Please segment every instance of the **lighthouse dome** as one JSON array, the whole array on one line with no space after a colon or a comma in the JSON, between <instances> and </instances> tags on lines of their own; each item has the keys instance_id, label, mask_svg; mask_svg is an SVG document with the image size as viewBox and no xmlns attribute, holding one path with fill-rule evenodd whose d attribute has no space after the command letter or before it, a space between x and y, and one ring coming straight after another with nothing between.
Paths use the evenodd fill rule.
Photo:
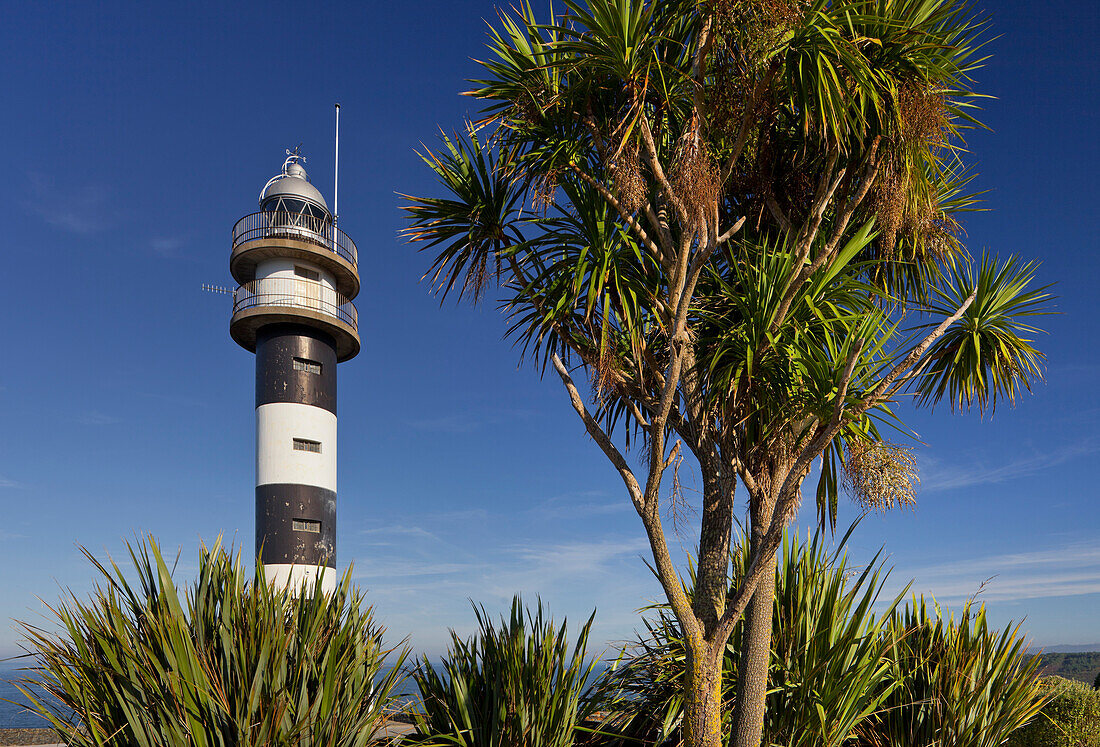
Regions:
<instances>
[{"instance_id":1,"label":"lighthouse dome","mask_svg":"<svg viewBox=\"0 0 1100 747\"><path fill-rule=\"evenodd\" d=\"M283 166L282 173L269 180L261 192L259 202L262 210L270 212L286 212L296 214L305 213L317 218L326 218L331 216L326 201L318 189L309 182L305 169L300 162L301 157L295 154L287 158Z\"/></svg>"}]
</instances>

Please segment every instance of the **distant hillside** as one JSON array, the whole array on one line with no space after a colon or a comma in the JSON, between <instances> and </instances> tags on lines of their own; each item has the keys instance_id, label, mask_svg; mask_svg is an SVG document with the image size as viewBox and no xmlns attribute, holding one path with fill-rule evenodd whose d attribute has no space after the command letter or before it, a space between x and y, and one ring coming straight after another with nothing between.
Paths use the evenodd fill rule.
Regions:
<instances>
[{"instance_id":1,"label":"distant hillside","mask_svg":"<svg viewBox=\"0 0 1100 747\"><path fill-rule=\"evenodd\" d=\"M1097 675L1100 671L1100 651L1080 652L1070 653L1049 651L1038 655L1040 659L1039 672L1045 675L1054 675L1083 682L1092 686Z\"/></svg>"}]
</instances>

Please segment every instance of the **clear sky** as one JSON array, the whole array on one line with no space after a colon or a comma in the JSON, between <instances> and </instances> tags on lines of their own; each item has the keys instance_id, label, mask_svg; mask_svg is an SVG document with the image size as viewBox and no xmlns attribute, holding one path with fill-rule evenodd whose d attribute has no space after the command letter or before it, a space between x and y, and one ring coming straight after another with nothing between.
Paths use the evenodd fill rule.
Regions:
<instances>
[{"instance_id":1,"label":"clear sky","mask_svg":"<svg viewBox=\"0 0 1100 747\"><path fill-rule=\"evenodd\" d=\"M661 593L642 562L648 546L617 477L585 435L556 380L540 378L502 338L505 324L494 308L440 307L420 281L428 260L400 241L399 193L430 193L432 181L412 150L473 112L458 94L482 52L490 1L428 1L399 3L5 3L0 34L3 152L0 320L0 656L18 648L12 617L34 622L63 587L84 594L93 578L76 545L119 555L123 538L150 531L168 548L182 548L182 573L194 567L199 542L223 535L253 549L254 463L253 357L229 340L229 297L201 292L202 283L227 284L230 228L255 208L258 191L282 164L284 149L302 143L312 181L332 199L332 103L342 103L340 223L360 247L362 354L340 367L339 563L349 563L395 639L407 635L420 653L438 654L449 626L471 630L468 597L502 611L513 593L541 594L555 615L578 623L596 607L595 643L628 638L638 609ZM884 544L897 578L955 607L991 576L982 596L999 624L1016 618L1038 645L1100 643L1100 519L1094 466L1098 460L1097 241L1100 5L1077 0L994 2L993 58L978 78L992 132L975 134L970 142L991 211L966 219L968 246L1042 260L1040 280L1057 283L1059 316L1046 319L1047 382L1017 406L985 420L944 410L914 415L923 481L916 510L866 519L851 542L852 554L863 560Z\"/></svg>"}]
</instances>

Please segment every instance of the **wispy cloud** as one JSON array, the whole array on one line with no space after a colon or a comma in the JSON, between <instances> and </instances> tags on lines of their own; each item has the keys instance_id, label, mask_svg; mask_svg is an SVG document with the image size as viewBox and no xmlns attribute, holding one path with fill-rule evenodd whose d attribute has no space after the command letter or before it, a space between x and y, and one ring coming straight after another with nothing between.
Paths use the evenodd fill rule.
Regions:
<instances>
[{"instance_id":1,"label":"wispy cloud","mask_svg":"<svg viewBox=\"0 0 1100 747\"><path fill-rule=\"evenodd\" d=\"M603 572L610 561L635 556L648 550L648 542L641 537L615 539L611 538L588 542L574 542L539 545L515 545L508 550L530 567L537 568L542 572L551 567L556 575L596 573Z\"/></svg>"},{"instance_id":2,"label":"wispy cloud","mask_svg":"<svg viewBox=\"0 0 1100 747\"><path fill-rule=\"evenodd\" d=\"M21 483L7 478L1 475L0 476L0 488L20 488L24 486Z\"/></svg>"},{"instance_id":3,"label":"wispy cloud","mask_svg":"<svg viewBox=\"0 0 1100 747\"><path fill-rule=\"evenodd\" d=\"M38 172L30 172L28 176L29 188L27 192L28 198L21 203L24 208L49 224L72 233L85 235L97 232L110 226L117 216L117 209L112 208L111 191L105 184L93 183L74 188L58 187L52 178Z\"/></svg>"},{"instance_id":4,"label":"wispy cloud","mask_svg":"<svg viewBox=\"0 0 1100 747\"><path fill-rule=\"evenodd\" d=\"M995 484L1036 474L1079 457L1100 451L1100 440L1087 439L1076 443L1063 446L1059 448L1002 464L993 466L978 464L969 465L945 464L935 459L924 459L920 487L921 491L935 491L950 490L987 484Z\"/></svg>"},{"instance_id":5,"label":"wispy cloud","mask_svg":"<svg viewBox=\"0 0 1100 747\"><path fill-rule=\"evenodd\" d=\"M518 541L502 547L470 549L468 545L449 544L431 533L410 531L410 526L379 527L376 535L410 540L400 551L383 557L371 556L371 547L355 559L355 579L368 590L368 597L390 630L400 635L409 634L418 652L436 655L447 643L447 628L455 627L462 636L473 630L469 602L484 603L491 614L504 610L513 595L519 593L531 604L537 596L549 604L556 619L568 618L574 626L596 607L600 610L593 633L594 646L611 637L619 638L637 622L634 611L654 598L655 584L636 557L648 548L645 537L605 537L594 541L534 542Z\"/></svg>"},{"instance_id":6,"label":"wispy cloud","mask_svg":"<svg viewBox=\"0 0 1100 747\"><path fill-rule=\"evenodd\" d=\"M161 392L146 392L138 391L133 393L134 396L150 399L158 402L176 407L185 408L198 408L207 409L211 406L209 401L196 397L192 397L175 394L169 394Z\"/></svg>"},{"instance_id":7,"label":"wispy cloud","mask_svg":"<svg viewBox=\"0 0 1100 747\"><path fill-rule=\"evenodd\" d=\"M97 411L86 411L76 416L76 420L79 424L93 426L99 426L115 424L121 421L118 417Z\"/></svg>"},{"instance_id":8,"label":"wispy cloud","mask_svg":"<svg viewBox=\"0 0 1100 747\"><path fill-rule=\"evenodd\" d=\"M174 237L159 237L151 240L149 246L153 253L165 258L176 258L180 257L180 250L185 246L185 242L182 238Z\"/></svg>"},{"instance_id":9,"label":"wispy cloud","mask_svg":"<svg viewBox=\"0 0 1100 747\"><path fill-rule=\"evenodd\" d=\"M356 562L354 577L358 579L370 579L375 583L386 580L400 580L402 584L407 586L408 579L415 577L453 576L459 574L469 574L480 569L489 568L487 564L452 562L440 562L397 559L380 561L367 559Z\"/></svg>"},{"instance_id":10,"label":"wispy cloud","mask_svg":"<svg viewBox=\"0 0 1100 747\"><path fill-rule=\"evenodd\" d=\"M1077 543L1061 547L1018 553L1006 553L911 568L897 568L893 577L910 576L914 578L913 591L930 593L943 600L967 598L982 588L980 599L984 601L1009 601L1100 593L1100 543Z\"/></svg>"},{"instance_id":11,"label":"wispy cloud","mask_svg":"<svg viewBox=\"0 0 1100 747\"><path fill-rule=\"evenodd\" d=\"M482 426L482 422L473 416L454 414L440 417L406 420L407 425L414 430L438 433L456 434L473 432Z\"/></svg>"},{"instance_id":12,"label":"wispy cloud","mask_svg":"<svg viewBox=\"0 0 1100 747\"><path fill-rule=\"evenodd\" d=\"M419 539L438 541L438 536L418 526L394 525L388 525L362 530L358 533L365 544L373 546L390 546L407 544L410 540Z\"/></svg>"},{"instance_id":13,"label":"wispy cloud","mask_svg":"<svg viewBox=\"0 0 1100 747\"><path fill-rule=\"evenodd\" d=\"M580 517L606 515L631 510L631 505L625 497L617 499L611 498L603 491L582 491L553 497L527 510L538 518L553 519L575 519Z\"/></svg>"},{"instance_id":14,"label":"wispy cloud","mask_svg":"<svg viewBox=\"0 0 1100 747\"><path fill-rule=\"evenodd\" d=\"M472 508L468 509L458 509L446 511L439 511L426 513L421 516L422 520L452 525L457 522L466 522L483 521L489 517L489 512L483 508Z\"/></svg>"},{"instance_id":15,"label":"wispy cloud","mask_svg":"<svg viewBox=\"0 0 1100 747\"><path fill-rule=\"evenodd\" d=\"M435 416L408 419L403 422L410 429L424 432L450 434L463 434L510 421L525 419L533 415L532 411L524 409L505 409L486 407Z\"/></svg>"}]
</instances>

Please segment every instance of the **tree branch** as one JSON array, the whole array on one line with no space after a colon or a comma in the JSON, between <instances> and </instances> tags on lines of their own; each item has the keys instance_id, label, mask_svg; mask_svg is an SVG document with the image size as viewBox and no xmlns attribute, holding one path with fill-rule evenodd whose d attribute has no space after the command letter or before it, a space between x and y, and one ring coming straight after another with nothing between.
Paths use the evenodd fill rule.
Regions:
<instances>
[{"instance_id":1,"label":"tree branch","mask_svg":"<svg viewBox=\"0 0 1100 747\"><path fill-rule=\"evenodd\" d=\"M777 57L772 62L767 72L754 88L753 92L744 114L733 149L722 172L722 184L728 181L744 148L750 127L756 120L756 113L763 95L777 74L780 66L780 61Z\"/></svg>"},{"instance_id":2,"label":"tree branch","mask_svg":"<svg viewBox=\"0 0 1100 747\"><path fill-rule=\"evenodd\" d=\"M847 393L856 363L864 347L865 340L861 338L854 345L845 364L838 387L838 393L834 405L833 415L830 420L829 428L837 426L840 422Z\"/></svg>"},{"instance_id":3,"label":"tree branch","mask_svg":"<svg viewBox=\"0 0 1100 747\"><path fill-rule=\"evenodd\" d=\"M620 216L634 232L639 239L659 263L664 264L663 251L648 235L644 228L625 208L621 203L607 187L586 173L575 164L570 164L570 168L584 181L598 191L611 206L618 212Z\"/></svg>"},{"instance_id":4,"label":"tree branch","mask_svg":"<svg viewBox=\"0 0 1100 747\"><path fill-rule=\"evenodd\" d=\"M717 238L717 244L720 245L724 243L734 236L743 226L746 220L746 216L742 216L724 233Z\"/></svg>"},{"instance_id":5,"label":"tree branch","mask_svg":"<svg viewBox=\"0 0 1100 747\"><path fill-rule=\"evenodd\" d=\"M962 317L976 298L977 288L976 287L954 314L944 320L915 348L884 377L872 392L857 408L857 413L861 413L874 406L885 399L887 391L897 378L915 365L920 358L934 342L946 332L948 328Z\"/></svg>"},{"instance_id":6,"label":"tree branch","mask_svg":"<svg viewBox=\"0 0 1100 747\"><path fill-rule=\"evenodd\" d=\"M652 173L664 191L669 203L676 209L682 226L687 226L690 222L688 213L683 203L673 189L659 161L659 157L655 142L646 117L644 115L639 117L643 142L646 147L647 159Z\"/></svg>"},{"instance_id":7,"label":"tree branch","mask_svg":"<svg viewBox=\"0 0 1100 747\"><path fill-rule=\"evenodd\" d=\"M584 424L587 431L619 473L625 484L637 511L641 514L643 510L642 491L632 471L626 461L605 432L588 411L565 365L557 354L553 354L551 360L567 391L573 407Z\"/></svg>"},{"instance_id":8,"label":"tree branch","mask_svg":"<svg viewBox=\"0 0 1100 747\"><path fill-rule=\"evenodd\" d=\"M835 169L839 156L839 148L831 146L827 163L821 174L814 198L805 222L799 231L796 241L796 261L793 269L797 273L801 271L803 263L808 256L814 239L815 239L826 210L846 171L842 168L837 175Z\"/></svg>"},{"instance_id":9,"label":"tree branch","mask_svg":"<svg viewBox=\"0 0 1100 747\"><path fill-rule=\"evenodd\" d=\"M773 217L779 225L781 230L788 233L792 227L790 222L786 215L775 199L774 195L769 190L764 199L766 206Z\"/></svg>"},{"instance_id":10,"label":"tree branch","mask_svg":"<svg viewBox=\"0 0 1100 747\"><path fill-rule=\"evenodd\" d=\"M700 32L699 41L693 62L693 80L694 86L693 105L697 117L701 122L703 118L702 105L702 94L706 71L706 57L713 44L712 23L712 17L708 14L705 19L703 27Z\"/></svg>"},{"instance_id":11,"label":"tree branch","mask_svg":"<svg viewBox=\"0 0 1100 747\"><path fill-rule=\"evenodd\" d=\"M567 369L559 356L555 353L551 358L554 367L566 388L572 405L589 433L619 473L647 532L659 578L675 614L687 633L699 635L699 625L693 614L686 594L669 554L655 501L647 505L637 481L621 453L588 411ZM661 467L662 460L652 467Z\"/></svg>"}]
</instances>

